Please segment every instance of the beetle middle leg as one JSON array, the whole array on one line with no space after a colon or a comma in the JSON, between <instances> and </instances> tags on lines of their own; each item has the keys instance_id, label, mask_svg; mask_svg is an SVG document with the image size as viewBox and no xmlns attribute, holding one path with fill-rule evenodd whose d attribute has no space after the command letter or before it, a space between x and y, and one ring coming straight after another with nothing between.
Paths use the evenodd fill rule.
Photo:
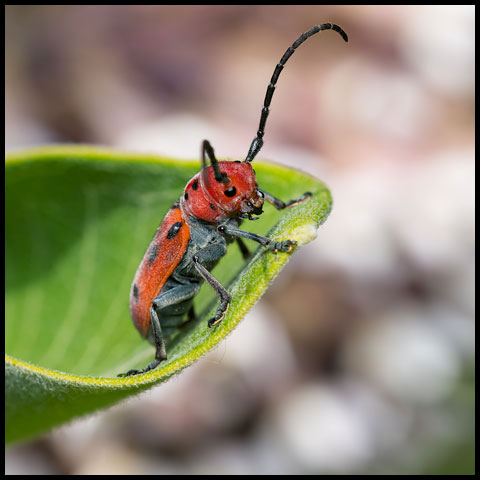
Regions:
<instances>
[{"instance_id":1,"label":"beetle middle leg","mask_svg":"<svg viewBox=\"0 0 480 480\"><path fill-rule=\"evenodd\" d=\"M205 266L206 265L214 263L226 254L226 244L222 243L214 243L198 251L192 258L195 268L202 278L209 283L211 287L215 290L219 297L221 302L214 317L210 318L208 322L209 328L220 322L228 308L231 300L231 296L227 291L209 271Z\"/></svg>"},{"instance_id":2,"label":"beetle middle leg","mask_svg":"<svg viewBox=\"0 0 480 480\"><path fill-rule=\"evenodd\" d=\"M211 327L219 323L228 309L231 300L231 296L227 291L204 266L200 263L197 254L193 258L195 267L201 276L209 283L219 296L221 302L214 317L210 318L208 321L208 326Z\"/></svg>"}]
</instances>

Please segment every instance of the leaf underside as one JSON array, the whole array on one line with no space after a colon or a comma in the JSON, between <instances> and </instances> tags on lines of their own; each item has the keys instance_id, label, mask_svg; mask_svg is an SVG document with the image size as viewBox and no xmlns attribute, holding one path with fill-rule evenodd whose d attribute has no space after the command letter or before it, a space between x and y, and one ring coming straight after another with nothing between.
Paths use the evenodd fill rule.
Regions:
<instances>
[{"instance_id":1,"label":"leaf underside","mask_svg":"<svg viewBox=\"0 0 480 480\"><path fill-rule=\"evenodd\" d=\"M230 308L221 323L215 328L208 328L206 321L216 309L216 294L205 283L195 300L195 308L199 317L194 323L180 330L167 345L168 359L155 370L141 376L117 378L117 374L133 368L142 368L153 358L154 348L139 336L130 319L128 304L130 286L137 267L163 216L182 193L187 182L199 169L199 161L182 161L89 147L59 146L41 148L8 155L5 168L6 230L6 295L5 302L6 324L6 441L16 441L33 436L71 419L109 405L167 379L209 351L231 332L279 272L291 254L283 253L273 254L251 244L252 257L246 265L235 245L231 246L227 255L213 271L216 278L227 287L232 296ZM314 196L305 203L280 212L267 204L260 221L244 223L242 228L278 239L296 240L299 246L315 238L317 227L326 220L331 208L330 193L323 183L301 172L271 164L255 161L258 182L261 188L284 200L294 198L309 190Z\"/></svg>"}]
</instances>

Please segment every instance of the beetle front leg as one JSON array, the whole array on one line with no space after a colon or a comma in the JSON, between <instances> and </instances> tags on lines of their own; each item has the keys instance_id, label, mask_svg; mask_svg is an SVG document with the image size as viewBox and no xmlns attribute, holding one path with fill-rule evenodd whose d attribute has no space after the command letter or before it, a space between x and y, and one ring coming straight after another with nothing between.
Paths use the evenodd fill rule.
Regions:
<instances>
[{"instance_id":1,"label":"beetle front leg","mask_svg":"<svg viewBox=\"0 0 480 480\"><path fill-rule=\"evenodd\" d=\"M287 252L291 251L292 247L298 243L290 240L280 241L276 241L260 235L254 233L241 230L229 226L223 225L218 226L218 230L221 234L236 237L241 237L258 242L258 243L267 248L271 251L275 253L278 251Z\"/></svg>"},{"instance_id":2,"label":"beetle front leg","mask_svg":"<svg viewBox=\"0 0 480 480\"><path fill-rule=\"evenodd\" d=\"M303 195L296 199L291 200L286 203L263 190L258 189L264 196L265 200L272 204L276 209L281 210L302 203L308 199L312 196L311 192L305 192Z\"/></svg>"}]
</instances>

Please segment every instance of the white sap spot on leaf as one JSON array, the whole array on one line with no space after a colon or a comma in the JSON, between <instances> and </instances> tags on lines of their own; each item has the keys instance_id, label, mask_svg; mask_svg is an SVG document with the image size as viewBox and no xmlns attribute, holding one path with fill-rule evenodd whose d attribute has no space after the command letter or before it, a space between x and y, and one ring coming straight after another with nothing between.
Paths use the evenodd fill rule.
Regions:
<instances>
[{"instance_id":1,"label":"white sap spot on leaf","mask_svg":"<svg viewBox=\"0 0 480 480\"><path fill-rule=\"evenodd\" d=\"M304 245L314 240L317 236L317 230L315 226L311 224L307 224L298 227L290 234L289 239L296 241L298 245Z\"/></svg>"}]
</instances>

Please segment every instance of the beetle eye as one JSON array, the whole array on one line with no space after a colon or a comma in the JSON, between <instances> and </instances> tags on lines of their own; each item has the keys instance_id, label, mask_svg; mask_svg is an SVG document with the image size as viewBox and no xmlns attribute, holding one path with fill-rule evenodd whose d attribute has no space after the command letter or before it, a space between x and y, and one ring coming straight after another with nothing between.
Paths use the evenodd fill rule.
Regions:
<instances>
[{"instance_id":1,"label":"beetle eye","mask_svg":"<svg viewBox=\"0 0 480 480\"><path fill-rule=\"evenodd\" d=\"M232 186L233 187L231 187L224 191L224 194L228 197L232 197L237 193L236 188Z\"/></svg>"}]
</instances>

